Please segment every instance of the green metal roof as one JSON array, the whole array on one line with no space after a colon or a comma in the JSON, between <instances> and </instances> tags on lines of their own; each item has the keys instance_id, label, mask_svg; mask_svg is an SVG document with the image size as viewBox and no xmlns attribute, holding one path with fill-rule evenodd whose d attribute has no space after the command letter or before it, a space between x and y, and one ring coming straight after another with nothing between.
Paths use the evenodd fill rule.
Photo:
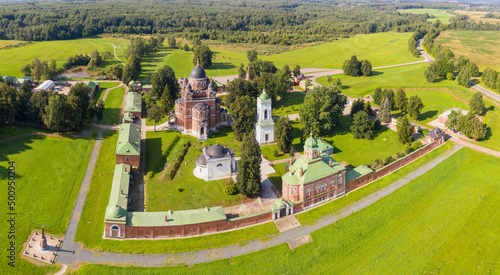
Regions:
<instances>
[{"instance_id":1,"label":"green metal roof","mask_svg":"<svg viewBox=\"0 0 500 275\"><path fill-rule=\"evenodd\" d=\"M127 214L128 196L130 177L130 165L123 163L115 165L115 168L109 200L106 212L105 220L110 220L119 221L125 223L126 218Z\"/></svg>"},{"instance_id":2,"label":"green metal roof","mask_svg":"<svg viewBox=\"0 0 500 275\"><path fill-rule=\"evenodd\" d=\"M134 116L131 112L125 112L124 115L123 119L124 123L133 122Z\"/></svg>"},{"instance_id":3,"label":"green metal roof","mask_svg":"<svg viewBox=\"0 0 500 275\"><path fill-rule=\"evenodd\" d=\"M145 85L141 88L145 89L149 89L147 88L152 89L152 85L148 84L146 85Z\"/></svg>"},{"instance_id":4,"label":"green metal roof","mask_svg":"<svg viewBox=\"0 0 500 275\"><path fill-rule=\"evenodd\" d=\"M311 136L305 141L304 148L306 150L314 150L318 149L318 139L315 138Z\"/></svg>"},{"instance_id":5,"label":"green metal roof","mask_svg":"<svg viewBox=\"0 0 500 275\"><path fill-rule=\"evenodd\" d=\"M265 90L264 88L263 92L259 97L259 99L263 101L268 100L270 99L268 95Z\"/></svg>"},{"instance_id":6,"label":"green metal roof","mask_svg":"<svg viewBox=\"0 0 500 275\"><path fill-rule=\"evenodd\" d=\"M373 170L366 166L360 165L362 166L359 166L346 172L346 183L350 182L360 177L364 176L368 174L373 173Z\"/></svg>"},{"instance_id":7,"label":"green metal roof","mask_svg":"<svg viewBox=\"0 0 500 275\"><path fill-rule=\"evenodd\" d=\"M282 180L286 183L290 185L295 185L306 184L337 173L345 169L345 167L341 165L336 161L329 156L323 153L318 157L313 159L309 159L302 156L294 161L292 165L288 170L292 172L285 173L282 177ZM303 173L302 177L299 176L300 169L302 169ZM332 162L332 166L329 166L330 159Z\"/></svg>"},{"instance_id":8,"label":"green metal roof","mask_svg":"<svg viewBox=\"0 0 500 275\"><path fill-rule=\"evenodd\" d=\"M140 155L141 149L141 131L140 126L136 126L135 124L131 123L125 123L120 125L118 140L116 150L116 155Z\"/></svg>"},{"instance_id":9,"label":"green metal roof","mask_svg":"<svg viewBox=\"0 0 500 275\"><path fill-rule=\"evenodd\" d=\"M190 210L170 211L172 210L161 212L128 212L127 226L170 226L190 224L195 224L216 221L227 219L222 206Z\"/></svg>"},{"instance_id":10,"label":"green metal roof","mask_svg":"<svg viewBox=\"0 0 500 275\"><path fill-rule=\"evenodd\" d=\"M131 92L131 91L127 93L126 102L124 111L127 112L135 112L142 111L142 98L140 94L135 92Z\"/></svg>"},{"instance_id":11,"label":"green metal roof","mask_svg":"<svg viewBox=\"0 0 500 275\"><path fill-rule=\"evenodd\" d=\"M134 85L137 83L133 80L132 80L127 84L130 86Z\"/></svg>"},{"instance_id":12,"label":"green metal roof","mask_svg":"<svg viewBox=\"0 0 500 275\"><path fill-rule=\"evenodd\" d=\"M325 141L320 139L318 141L318 148L320 152L323 152L330 149L334 148L334 147Z\"/></svg>"}]
</instances>

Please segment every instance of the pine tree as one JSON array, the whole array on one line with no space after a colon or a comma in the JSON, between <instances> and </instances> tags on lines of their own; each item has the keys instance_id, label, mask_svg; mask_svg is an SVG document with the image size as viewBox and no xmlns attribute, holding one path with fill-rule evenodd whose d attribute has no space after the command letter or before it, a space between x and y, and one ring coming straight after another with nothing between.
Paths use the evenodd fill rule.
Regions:
<instances>
[{"instance_id":1,"label":"pine tree","mask_svg":"<svg viewBox=\"0 0 500 275\"><path fill-rule=\"evenodd\" d=\"M258 143L253 135L246 135L243 140L240 150L241 157L238 163L237 186L240 193L248 197L254 197L260 192L261 188L261 175L260 170L261 156L261 152L260 147Z\"/></svg>"},{"instance_id":2,"label":"pine tree","mask_svg":"<svg viewBox=\"0 0 500 275\"><path fill-rule=\"evenodd\" d=\"M256 114L254 100L248 96L240 96L230 105L231 112L231 116L233 120L232 127L235 137L237 141L242 141L245 136L251 134L254 128L254 123L256 119Z\"/></svg>"},{"instance_id":3,"label":"pine tree","mask_svg":"<svg viewBox=\"0 0 500 275\"><path fill-rule=\"evenodd\" d=\"M366 60L362 60L360 69L363 76L371 76L372 72L372 66L370 62L371 61Z\"/></svg>"},{"instance_id":4,"label":"pine tree","mask_svg":"<svg viewBox=\"0 0 500 275\"><path fill-rule=\"evenodd\" d=\"M419 116L424 107L424 105L418 95L414 95L416 96L411 96L408 104L407 111L410 116L411 117L416 120L418 120L418 116Z\"/></svg>"},{"instance_id":5,"label":"pine tree","mask_svg":"<svg viewBox=\"0 0 500 275\"><path fill-rule=\"evenodd\" d=\"M354 117L354 115L360 111L363 111L365 108L365 104L362 98L358 98L360 99L356 99L352 102L351 107L350 116L353 117Z\"/></svg>"},{"instance_id":6,"label":"pine tree","mask_svg":"<svg viewBox=\"0 0 500 275\"><path fill-rule=\"evenodd\" d=\"M390 113L391 109L389 99L387 98L385 98L379 111L378 118L379 118L381 122L386 123L390 121Z\"/></svg>"},{"instance_id":7,"label":"pine tree","mask_svg":"<svg viewBox=\"0 0 500 275\"><path fill-rule=\"evenodd\" d=\"M412 140L413 129L407 117L403 116L398 119L398 122L396 126L399 138L400 143L403 144L409 144L411 143L413 139Z\"/></svg>"},{"instance_id":8,"label":"pine tree","mask_svg":"<svg viewBox=\"0 0 500 275\"><path fill-rule=\"evenodd\" d=\"M395 99L395 105L397 109L401 110L401 112L406 111L406 107L408 103L408 99L405 92L401 87L396 94Z\"/></svg>"},{"instance_id":9,"label":"pine tree","mask_svg":"<svg viewBox=\"0 0 500 275\"><path fill-rule=\"evenodd\" d=\"M382 101L383 97L383 89L382 91L381 87L377 87L374 93L373 98L374 101L376 105L380 105Z\"/></svg>"}]
</instances>

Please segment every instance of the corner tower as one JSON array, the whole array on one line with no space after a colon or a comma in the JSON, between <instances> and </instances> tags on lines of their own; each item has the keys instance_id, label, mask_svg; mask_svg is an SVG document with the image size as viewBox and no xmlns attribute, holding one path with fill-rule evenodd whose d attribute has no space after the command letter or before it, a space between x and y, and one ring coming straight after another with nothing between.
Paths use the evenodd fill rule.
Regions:
<instances>
[{"instance_id":1,"label":"corner tower","mask_svg":"<svg viewBox=\"0 0 500 275\"><path fill-rule=\"evenodd\" d=\"M258 97L257 102L257 121L255 125L255 133L256 139L259 144L265 144L274 142L274 123L272 119L272 101L266 93L264 89L262 94Z\"/></svg>"}]
</instances>

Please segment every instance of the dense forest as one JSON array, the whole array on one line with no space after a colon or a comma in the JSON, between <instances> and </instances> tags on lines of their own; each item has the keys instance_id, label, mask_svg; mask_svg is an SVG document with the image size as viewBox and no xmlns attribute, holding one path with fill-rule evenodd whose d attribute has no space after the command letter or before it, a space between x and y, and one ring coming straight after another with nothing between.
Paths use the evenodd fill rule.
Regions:
<instances>
[{"instance_id":1,"label":"dense forest","mask_svg":"<svg viewBox=\"0 0 500 275\"><path fill-rule=\"evenodd\" d=\"M32 41L72 39L108 33L129 34L172 34L189 39L206 39L219 40L233 43L244 42L287 45L330 40L337 37L360 33L370 33L392 31L402 32L413 31L425 22L429 15L421 14L398 13L397 9L426 7L445 9L451 8L450 4L396 4L388 2L338 1L314 1L238 0L229 2L210 0L169 1L147 0L143 1L121 0L109 0L107 1L50 1L38 2L14 1L0 4L0 39L12 39Z\"/></svg>"}]
</instances>

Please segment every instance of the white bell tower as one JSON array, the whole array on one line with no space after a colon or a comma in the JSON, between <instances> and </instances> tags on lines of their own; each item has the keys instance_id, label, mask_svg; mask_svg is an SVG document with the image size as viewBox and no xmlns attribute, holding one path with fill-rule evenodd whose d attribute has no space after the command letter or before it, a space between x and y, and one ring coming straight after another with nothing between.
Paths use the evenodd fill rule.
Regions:
<instances>
[{"instance_id":1,"label":"white bell tower","mask_svg":"<svg viewBox=\"0 0 500 275\"><path fill-rule=\"evenodd\" d=\"M257 102L257 121L255 125L255 131L256 139L259 144L265 144L274 142L274 123L272 119L272 101L266 93L264 89L262 94L258 97Z\"/></svg>"}]
</instances>

